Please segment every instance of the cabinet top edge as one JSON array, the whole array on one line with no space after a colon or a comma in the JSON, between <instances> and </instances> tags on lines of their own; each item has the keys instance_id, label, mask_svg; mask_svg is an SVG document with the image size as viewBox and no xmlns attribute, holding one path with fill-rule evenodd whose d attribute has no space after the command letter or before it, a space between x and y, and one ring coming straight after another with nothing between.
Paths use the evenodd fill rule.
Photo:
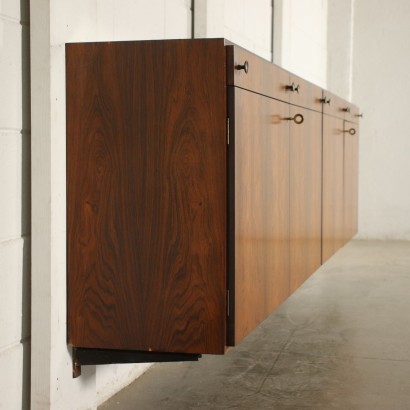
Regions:
<instances>
[{"instance_id":1,"label":"cabinet top edge","mask_svg":"<svg viewBox=\"0 0 410 410\"><path fill-rule=\"evenodd\" d=\"M160 43L183 42L219 42L223 45L234 45L227 40L223 38L206 38L186 39L176 38L174 39L155 39L133 40L115 40L109 41L105 40L97 41L89 41L67 42L66 41L65 46L83 45L112 44L114 45L119 44L130 44L134 43L138 44L149 43Z\"/></svg>"},{"instance_id":2,"label":"cabinet top edge","mask_svg":"<svg viewBox=\"0 0 410 410\"><path fill-rule=\"evenodd\" d=\"M100 41L66 42L65 45L66 50L72 47L80 46L91 47L100 44L106 45L110 44L114 45L119 44L153 44L168 43L199 42L197 43L206 42L215 42L228 49L240 49L253 56L264 61L269 64L281 70L291 76L299 78L318 89L321 89L323 93L328 93L335 97L345 101L358 110L358 107L352 102L341 97L327 89L312 82L298 75L251 51L223 37L217 37L215 38L197 38L193 39L189 38L181 39L182 38L168 39L155 39L133 40L116 40L108 41L104 40Z\"/></svg>"}]
</instances>

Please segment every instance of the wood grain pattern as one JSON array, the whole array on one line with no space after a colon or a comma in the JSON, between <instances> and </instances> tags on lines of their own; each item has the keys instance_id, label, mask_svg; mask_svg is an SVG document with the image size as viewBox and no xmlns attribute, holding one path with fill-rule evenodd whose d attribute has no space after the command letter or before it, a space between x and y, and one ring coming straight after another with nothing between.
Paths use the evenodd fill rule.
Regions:
<instances>
[{"instance_id":1,"label":"wood grain pattern","mask_svg":"<svg viewBox=\"0 0 410 410\"><path fill-rule=\"evenodd\" d=\"M324 90L323 93L324 98L329 99L330 99L330 103L328 104L323 104L323 112L324 114L333 116L341 119L345 119L346 113L343 109L351 105L346 101L339 97L333 94L326 90Z\"/></svg>"},{"instance_id":2,"label":"wood grain pattern","mask_svg":"<svg viewBox=\"0 0 410 410\"><path fill-rule=\"evenodd\" d=\"M68 306L68 339L76 347L195 353L223 353L225 344L226 294L226 139L225 52L223 40L161 41L73 44L66 47L67 94Z\"/></svg>"},{"instance_id":3,"label":"wood grain pattern","mask_svg":"<svg viewBox=\"0 0 410 410\"><path fill-rule=\"evenodd\" d=\"M299 86L299 92L290 92L290 103L301 107L306 108L320 112L322 112L322 105L321 101L322 95L322 89L315 85L293 74L290 74L289 84L293 83L297 86Z\"/></svg>"},{"instance_id":4,"label":"wood grain pattern","mask_svg":"<svg viewBox=\"0 0 410 410\"><path fill-rule=\"evenodd\" d=\"M344 243L344 220L343 171L344 167L343 128L343 120L325 114L323 117L323 188L322 193L323 197L322 238L322 263L329 259Z\"/></svg>"},{"instance_id":5,"label":"wood grain pattern","mask_svg":"<svg viewBox=\"0 0 410 410\"><path fill-rule=\"evenodd\" d=\"M273 98L288 102L290 97L290 92L285 88L289 83L289 72L257 56L256 55L237 46L227 46L227 84L242 88L248 90ZM249 70L247 74L242 70L235 69L239 65L243 65L246 60L249 64Z\"/></svg>"},{"instance_id":6,"label":"wood grain pattern","mask_svg":"<svg viewBox=\"0 0 410 410\"><path fill-rule=\"evenodd\" d=\"M290 117L301 113L304 117L304 122L298 125L293 122L290 123L290 286L291 292L295 291L308 277L321 266L321 221L322 209L321 205L322 175L322 117L321 113L291 106Z\"/></svg>"},{"instance_id":7,"label":"wood grain pattern","mask_svg":"<svg viewBox=\"0 0 410 410\"><path fill-rule=\"evenodd\" d=\"M344 242L347 242L353 238L358 231L358 175L359 171L358 167L359 159L359 125L357 124L345 121L344 126L345 131L354 128L356 132L355 136L345 132L344 135Z\"/></svg>"},{"instance_id":8,"label":"wood grain pattern","mask_svg":"<svg viewBox=\"0 0 410 410\"><path fill-rule=\"evenodd\" d=\"M234 189L235 217L234 227L235 245L234 267L235 275L235 304L234 308L235 324L234 344L238 343L248 334L282 302L289 296L289 123L282 119L288 116L288 104L284 103L235 87L235 130L229 150L234 149L235 155L235 185Z\"/></svg>"}]
</instances>

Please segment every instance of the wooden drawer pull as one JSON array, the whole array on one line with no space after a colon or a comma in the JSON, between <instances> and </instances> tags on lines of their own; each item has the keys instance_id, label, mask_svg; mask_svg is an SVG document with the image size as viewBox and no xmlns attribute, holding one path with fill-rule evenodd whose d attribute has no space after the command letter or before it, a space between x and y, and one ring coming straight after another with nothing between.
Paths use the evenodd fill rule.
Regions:
<instances>
[{"instance_id":1,"label":"wooden drawer pull","mask_svg":"<svg viewBox=\"0 0 410 410\"><path fill-rule=\"evenodd\" d=\"M292 82L292 84L288 85L286 85L286 89L291 91L293 92L297 91L295 92L299 93L300 87L299 83L297 86L296 84Z\"/></svg>"},{"instance_id":2,"label":"wooden drawer pull","mask_svg":"<svg viewBox=\"0 0 410 410\"><path fill-rule=\"evenodd\" d=\"M243 65L237 65L236 68L237 70L241 70L243 69L247 75L249 69L249 65L248 61L245 61Z\"/></svg>"},{"instance_id":3,"label":"wooden drawer pull","mask_svg":"<svg viewBox=\"0 0 410 410\"><path fill-rule=\"evenodd\" d=\"M325 97L319 100L321 101L319 102L330 105L331 101L331 99L326 97Z\"/></svg>"}]
</instances>

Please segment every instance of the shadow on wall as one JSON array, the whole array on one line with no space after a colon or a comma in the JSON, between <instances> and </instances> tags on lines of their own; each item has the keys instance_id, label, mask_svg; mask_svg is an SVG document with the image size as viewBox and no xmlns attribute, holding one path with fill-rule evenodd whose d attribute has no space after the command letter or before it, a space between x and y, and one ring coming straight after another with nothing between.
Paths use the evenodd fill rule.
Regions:
<instances>
[{"instance_id":1,"label":"shadow on wall","mask_svg":"<svg viewBox=\"0 0 410 410\"><path fill-rule=\"evenodd\" d=\"M31 227L31 140L30 130L31 128L30 87L30 5L29 0L20 0L20 20L22 31L21 41L22 87L22 166L21 198L22 200L21 215L21 219L22 235L24 239L23 251L22 272L23 276L22 281L22 338L21 342L23 347L22 380L22 409L30 409L31 361L31 345L30 341L31 327L31 245L30 237Z\"/></svg>"}]
</instances>

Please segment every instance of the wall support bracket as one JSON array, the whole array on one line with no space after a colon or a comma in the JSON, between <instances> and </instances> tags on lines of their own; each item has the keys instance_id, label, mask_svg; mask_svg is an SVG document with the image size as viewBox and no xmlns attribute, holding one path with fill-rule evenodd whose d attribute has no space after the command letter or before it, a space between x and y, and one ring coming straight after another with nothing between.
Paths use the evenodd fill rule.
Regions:
<instances>
[{"instance_id":1,"label":"wall support bracket","mask_svg":"<svg viewBox=\"0 0 410 410\"><path fill-rule=\"evenodd\" d=\"M125 350L99 349L73 347L72 351L73 369L73 378L79 377L81 374L81 365L88 365L116 364L120 363L142 363L165 362L197 361L203 356L200 354L194 354L172 353Z\"/></svg>"}]
</instances>

